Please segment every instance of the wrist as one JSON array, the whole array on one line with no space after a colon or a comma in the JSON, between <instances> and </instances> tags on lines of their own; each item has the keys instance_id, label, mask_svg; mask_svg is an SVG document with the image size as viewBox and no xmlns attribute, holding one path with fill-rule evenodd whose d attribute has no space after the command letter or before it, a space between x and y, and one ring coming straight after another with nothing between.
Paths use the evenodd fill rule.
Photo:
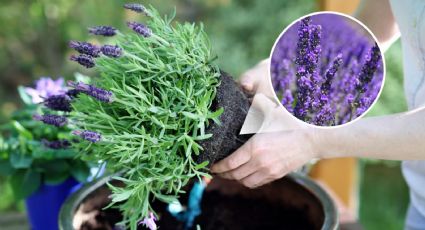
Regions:
<instances>
[{"instance_id":1,"label":"wrist","mask_svg":"<svg viewBox=\"0 0 425 230\"><path fill-rule=\"evenodd\" d=\"M312 136L311 138L313 151L314 151L317 158L328 158L341 157L340 154L343 151L339 151L338 148L337 144L335 141L335 133L336 129L321 128L315 127L310 127L311 131L310 132Z\"/></svg>"}]
</instances>

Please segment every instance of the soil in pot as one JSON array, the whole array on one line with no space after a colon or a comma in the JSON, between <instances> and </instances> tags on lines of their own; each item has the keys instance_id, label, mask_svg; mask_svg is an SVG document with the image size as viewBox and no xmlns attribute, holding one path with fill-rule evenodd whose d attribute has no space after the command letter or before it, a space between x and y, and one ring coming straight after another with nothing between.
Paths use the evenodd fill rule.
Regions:
<instances>
[{"instance_id":1,"label":"soil in pot","mask_svg":"<svg viewBox=\"0 0 425 230\"><path fill-rule=\"evenodd\" d=\"M219 179L214 179L208 187L201 203L202 211L201 215L196 218L195 223L192 229L196 229L197 224L204 230L251 230L274 229L321 229L324 221L324 212L321 204L315 196L291 179L284 178L271 184L253 190L245 188L235 182ZM96 190L81 203L74 217L74 228L87 230L96 229L114 229L114 224L118 222L122 217L117 209L108 209L104 210L101 208L108 205L110 201L108 197L110 192L105 185ZM158 213L160 217L158 224L161 230L184 230L184 224L176 220L166 209L166 205L162 202L154 201L153 206ZM188 198L183 196L180 201L184 204ZM138 229L146 229L142 225Z\"/></svg>"},{"instance_id":2,"label":"soil in pot","mask_svg":"<svg viewBox=\"0 0 425 230\"><path fill-rule=\"evenodd\" d=\"M221 124L211 123L209 127L206 128L206 133L211 133L213 136L209 139L200 142L200 144L204 150L197 159L198 164L204 161L209 161L211 166L211 164L220 160L231 154L249 139L252 135L239 135L241 129L250 106L250 103L248 98L242 91L236 82L227 73L223 72L221 74L221 82L217 89L216 97L212 104L211 109L213 112L223 107L224 111L220 117Z\"/></svg>"}]
</instances>

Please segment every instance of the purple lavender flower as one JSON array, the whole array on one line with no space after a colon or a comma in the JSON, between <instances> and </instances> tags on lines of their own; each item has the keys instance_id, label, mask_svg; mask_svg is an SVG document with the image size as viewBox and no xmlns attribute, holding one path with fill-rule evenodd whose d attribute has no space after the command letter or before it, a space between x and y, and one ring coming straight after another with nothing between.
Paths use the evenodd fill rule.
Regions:
<instances>
[{"instance_id":1,"label":"purple lavender flower","mask_svg":"<svg viewBox=\"0 0 425 230\"><path fill-rule=\"evenodd\" d=\"M81 91L76 89L69 89L71 90L67 90L67 92L65 94L71 98L75 98L79 96L77 95L82 92Z\"/></svg>"},{"instance_id":2,"label":"purple lavender flower","mask_svg":"<svg viewBox=\"0 0 425 230\"><path fill-rule=\"evenodd\" d=\"M310 34L309 26L311 21L311 17L305 17L305 18L301 20L298 31L298 37L297 50L296 54L297 54L296 58L295 63L301 66L301 65L305 65L307 62L307 54L309 46L309 42ZM303 73L304 75L304 70Z\"/></svg>"},{"instance_id":3,"label":"purple lavender flower","mask_svg":"<svg viewBox=\"0 0 425 230\"><path fill-rule=\"evenodd\" d=\"M106 36L108 37L116 35L117 31L117 29L111 26L94 26L96 27L92 27L88 28L89 32L90 33L96 35Z\"/></svg>"},{"instance_id":4,"label":"purple lavender flower","mask_svg":"<svg viewBox=\"0 0 425 230\"><path fill-rule=\"evenodd\" d=\"M99 55L100 50L99 47L93 44L86 42L75 41L71 41L69 44L69 47L72 48L78 52L82 54L84 54L95 57L98 57Z\"/></svg>"},{"instance_id":5,"label":"purple lavender flower","mask_svg":"<svg viewBox=\"0 0 425 230\"><path fill-rule=\"evenodd\" d=\"M101 135L98 133L93 131L85 130L81 131L79 130L75 130L71 132L73 133L72 134L79 136L84 139L93 143L99 142L101 139Z\"/></svg>"},{"instance_id":6,"label":"purple lavender flower","mask_svg":"<svg viewBox=\"0 0 425 230\"><path fill-rule=\"evenodd\" d=\"M81 54L77 56L73 55L70 58L70 60L74 61L87 68L91 68L95 66L95 63L93 57L85 54Z\"/></svg>"},{"instance_id":7,"label":"purple lavender flower","mask_svg":"<svg viewBox=\"0 0 425 230\"><path fill-rule=\"evenodd\" d=\"M143 24L136 22L127 22L128 27L137 33L143 36L143 37L147 37L151 36L152 32L151 31L148 27Z\"/></svg>"},{"instance_id":8,"label":"purple lavender flower","mask_svg":"<svg viewBox=\"0 0 425 230\"><path fill-rule=\"evenodd\" d=\"M146 9L142 4L132 3L126 3L128 4L124 4L124 8L127 9L131 10L138 13L143 13L149 16L149 14Z\"/></svg>"},{"instance_id":9,"label":"purple lavender flower","mask_svg":"<svg viewBox=\"0 0 425 230\"><path fill-rule=\"evenodd\" d=\"M327 125L325 126L330 126L334 125L335 118L333 117L335 116L334 112L329 104L327 104L318 112L313 121L316 125L322 126Z\"/></svg>"},{"instance_id":10,"label":"purple lavender flower","mask_svg":"<svg viewBox=\"0 0 425 230\"><path fill-rule=\"evenodd\" d=\"M381 57L380 51L378 45L375 43L373 47L371 49L369 53L366 57L366 61L362 68L362 69L359 75L359 81L357 86L356 87L361 93L365 92L368 85L372 80L373 76L378 68Z\"/></svg>"},{"instance_id":11,"label":"purple lavender flower","mask_svg":"<svg viewBox=\"0 0 425 230\"><path fill-rule=\"evenodd\" d=\"M97 100L109 103L113 102L113 93L104 89L99 88L92 85L87 84L80 82L74 82L70 81L69 80L68 85L79 91L97 99Z\"/></svg>"},{"instance_id":12,"label":"purple lavender flower","mask_svg":"<svg viewBox=\"0 0 425 230\"><path fill-rule=\"evenodd\" d=\"M116 58L116 57L120 57L122 54L122 49L120 47L112 45L103 45L101 48L101 52L106 56Z\"/></svg>"},{"instance_id":13,"label":"purple lavender flower","mask_svg":"<svg viewBox=\"0 0 425 230\"><path fill-rule=\"evenodd\" d=\"M330 68L326 71L325 76L325 81L322 83L321 88L321 93L324 94L329 94L329 92L331 89L331 84L335 77L335 75L342 63L342 54L338 54L336 58L334 59Z\"/></svg>"},{"instance_id":14,"label":"purple lavender flower","mask_svg":"<svg viewBox=\"0 0 425 230\"><path fill-rule=\"evenodd\" d=\"M297 103L294 109L294 115L298 118L302 120L304 120L313 101L312 96L311 89L313 89L313 83L309 77L300 75L302 76L297 79L297 94L296 92L297 98ZM301 69L296 73L301 73L306 70Z\"/></svg>"},{"instance_id":15,"label":"purple lavender flower","mask_svg":"<svg viewBox=\"0 0 425 230\"><path fill-rule=\"evenodd\" d=\"M281 101L282 105L284 105L285 108L291 113L293 113L292 102L293 104L294 99L292 95L292 93L288 88L285 92Z\"/></svg>"},{"instance_id":16,"label":"purple lavender flower","mask_svg":"<svg viewBox=\"0 0 425 230\"><path fill-rule=\"evenodd\" d=\"M297 88L296 96L297 100L297 103L294 109L294 114L298 119L304 120L307 114L312 102L312 95L313 83L311 78L311 74L309 75L309 71L305 68L309 61L308 58L309 47L310 31L309 27L311 22L311 17L306 17L301 20L298 30L298 41L296 51L296 56L295 63L298 65L296 74L297 78L296 82Z\"/></svg>"},{"instance_id":17,"label":"purple lavender flower","mask_svg":"<svg viewBox=\"0 0 425 230\"><path fill-rule=\"evenodd\" d=\"M359 100L359 104L356 110L356 116L359 116L365 112L371 105L373 101L368 97L363 97Z\"/></svg>"},{"instance_id":18,"label":"purple lavender flower","mask_svg":"<svg viewBox=\"0 0 425 230\"><path fill-rule=\"evenodd\" d=\"M66 117L64 116L49 114L42 115L36 114L32 116L34 120L41 121L46 124L53 125L57 127L62 127L66 125L68 121Z\"/></svg>"},{"instance_id":19,"label":"purple lavender flower","mask_svg":"<svg viewBox=\"0 0 425 230\"><path fill-rule=\"evenodd\" d=\"M66 90L64 87L64 80L63 78L59 78L56 80L47 77L43 77L36 81L36 84L35 88L26 87L25 92L32 98L32 102L35 104L43 102L44 99L53 95L57 95L61 94Z\"/></svg>"},{"instance_id":20,"label":"purple lavender flower","mask_svg":"<svg viewBox=\"0 0 425 230\"><path fill-rule=\"evenodd\" d=\"M309 43L309 49L306 55L307 55L307 59L306 68L309 73L312 74L316 71L321 51L321 30L322 30L320 25L311 25Z\"/></svg>"},{"instance_id":21,"label":"purple lavender flower","mask_svg":"<svg viewBox=\"0 0 425 230\"><path fill-rule=\"evenodd\" d=\"M45 147L53 149L66 149L70 147L71 146L71 142L65 139L61 140L49 141L45 139L43 139L42 142Z\"/></svg>"},{"instance_id":22,"label":"purple lavender flower","mask_svg":"<svg viewBox=\"0 0 425 230\"><path fill-rule=\"evenodd\" d=\"M157 230L157 226L155 222L157 220L153 213L151 212L150 211L149 217L144 218L143 221L140 221L139 224L142 224L151 230Z\"/></svg>"},{"instance_id":23,"label":"purple lavender flower","mask_svg":"<svg viewBox=\"0 0 425 230\"><path fill-rule=\"evenodd\" d=\"M72 110L71 103L71 99L68 95L64 94L60 94L62 95L53 95L47 98L43 101L43 103L47 108L58 111L70 112Z\"/></svg>"}]
</instances>

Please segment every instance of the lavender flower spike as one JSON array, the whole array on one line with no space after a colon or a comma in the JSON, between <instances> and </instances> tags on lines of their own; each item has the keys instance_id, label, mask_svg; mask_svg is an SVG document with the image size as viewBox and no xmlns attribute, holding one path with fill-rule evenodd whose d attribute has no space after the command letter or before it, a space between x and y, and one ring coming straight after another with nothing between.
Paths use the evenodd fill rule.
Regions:
<instances>
[{"instance_id":1,"label":"lavender flower spike","mask_svg":"<svg viewBox=\"0 0 425 230\"><path fill-rule=\"evenodd\" d=\"M47 108L58 111L70 112L72 110L71 105L71 98L67 95L63 94L61 95L53 95L45 99L43 103Z\"/></svg>"},{"instance_id":2,"label":"lavender flower spike","mask_svg":"<svg viewBox=\"0 0 425 230\"><path fill-rule=\"evenodd\" d=\"M101 135L99 133L92 131L86 130L82 131L78 130L74 130L73 132L72 130L72 134L79 136L84 139L93 143L99 142L101 139Z\"/></svg>"},{"instance_id":3,"label":"lavender flower spike","mask_svg":"<svg viewBox=\"0 0 425 230\"><path fill-rule=\"evenodd\" d=\"M143 24L136 22L127 22L128 27L137 33L143 36L143 37L147 37L151 36L152 32L148 27Z\"/></svg>"},{"instance_id":4,"label":"lavender flower spike","mask_svg":"<svg viewBox=\"0 0 425 230\"><path fill-rule=\"evenodd\" d=\"M66 140L67 139L61 140L49 141L45 139L43 139L42 142L45 147L53 149L66 149L70 147L71 145L70 141Z\"/></svg>"},{"instance_id":5,"label":"lavender flower spike","mask_svg":"<svg viewBox=\"0 0 425 230\"><path fill-rule=\"evenodd\" d=\"M89 32L90 33L95 35L99 35L109 37L116 35L117 31L117 29L111 26L94 26L96 27L92 27L88 28Z\"/></svg>"},{"instance_id":6,"label":"lavender flower spike","mask_svg":"<svg viewBox=\"0 0 425 230\"><path fill-rule=\"evenodd\" d=\"M342 55L340 52L334 60L333 59L332 66L326 71L325 76L325 81L322 83L321 88L322 93L327 94L328 94L331 88L331 85L336 73L340 67L343 61L342 60Z\"/></svg>"},{"instance_id":7,"label":"lavender flower spike","mask_svg":"<svg viewBox=\"0 0 425 230\"><path fill-rule=\"evenodd\" d=\"M66 117L64 116L48 114L42 115L37 114L33 115L33 117L34 120L41 121L46 124L53 125L57 127L62 127L66 125L67 123L68 122Z\"/></svg>"},{"instance_id":8,"label":"lavender flower spike","mask_svg":"<svg viewBox=\"0 0 425 230\"><path fill-rule=\"evenodd\" d=\"M103 45L101 48L101 52L106 56L116 58L116 57L120 57L122 54L122 49L120 47L112 45Z\"/></svg>"},{"instance_id":9,"label":"lavender flower spike","mask_svg":"<svg viewBox=\"0 0 425 230\"><path fill-rule=\"evenodd\" d=\"M378 45L375 43L373 47L371 49L368 55L367 55L365 64L363 66L359 75L359 81L356 87L361 93L365 92L367 88L367 86L372 80L374 74L378 68L380 59L381 59L381 54Z\"/></svg>"},{"instance_id":10,"label":"lavender flower spike","mask_svg":"<svg viewBox=\"0 0 425 230\"><path fill-rule=\"evenodd\" d=\"M127 9L131 10L138 13L143 13L148 16L150 16L149 12L147 10L142 4L132 3L126 3L128 4L124 4L124 8Z\"/></svg>"},{"instance_id":11,"label":"lavender flower spike","mask_svg":"<svg viewBox=\"0 0 425 230\"><path fill-rule=\"evenodd\" d=\"M95 66L95 63L93 57L85 54L81 54L77 56L73 55L70 58L70 60L74 61L87 68L91 68Z\"/></svg>"},{"instance_id":12,"label":"lavender flower spike","mask_svg":"<svg viewBox=\"0 0 425 230\"><path fill-rule=\"evenodd\" d=\"M84 93L97 99L100 101L106 102L109 103L113 102L113 93L107 90L96 87L92 85L86 84L82 82L75 82L69 81L68 84L69 86L73 87L77 90L78 90L82 93Z\"/></svg>"},{"instance_id":13,"label":"lavender flower spike","mask_svg":"<svg viewBox=\"0 0 425 230\"><path fill-rule=\"evenodd\" d=\"M76 89L71 89L67 91L66 92L65 94L71 98L75 98L79 96L77 95L82 92L81 91Z\"/></svg>"},{"instance_id":14,"label":"lavender flower spike","mask_svg":"<svg viewBox=\"0 0 425 230\"><path fill-rule=\"evenodd\" d=\"M69 43L69 47L73 49L82 54L84 54L95 57L98 57L99 55L100 50L99 47L93 44L86 42L72 41L70 42Z\"/></svg>"},{"instance_id":15,"label":"lavender flower spike","mask_svg":"<svg viewBox=\"0 0 425 230\"><path fill-rule=\"evenodd\" d=\"M152 212L149 213L150 217L147 217L142 220L144 221L140 221L139 224L142 224L151 230L157 230L157 226L155 222L156 220L156 218Z\"/></svg>"}]
</instances>

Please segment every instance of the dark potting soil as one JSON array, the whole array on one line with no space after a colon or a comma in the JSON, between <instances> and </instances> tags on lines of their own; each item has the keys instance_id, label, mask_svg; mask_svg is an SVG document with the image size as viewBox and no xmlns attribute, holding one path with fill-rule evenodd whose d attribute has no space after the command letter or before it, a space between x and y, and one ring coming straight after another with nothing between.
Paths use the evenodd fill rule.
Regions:
<instances>
[{"instance_id":1,"label":"dark potting soil","mask_svg":"<svg viewBox=\"0 0 425 230\"><path fill-rule=\"evenodd\" d=\"M252 135L238 135L241 129L250 106L249 98L244 94L236 82L226 73L222 72L221 77L221 82L217 89L216 97L210 110L215 111L223 107L224 111L220 118L221 124L219 125L212 122L205 132L213 135L212 137L200 143L204 150L197 159L198 163L209 161L210 165L228 156L246 142Z\"/></svg>"},{"instance_id":2,"label":"dark potting soil","mask_svg":"<svg viewBox=\"0 0 425 230\"><path fill-rule=\"evenodd\" d=\"M198 224L202 230L261 230L265 229L272 230L310 230L321 229L307 217L310 207L305 205L298 207L284 204L275 199L265 199L260 196L255 196L249 195L250 191L244 194L224 194L216 190L205 192L201 205L202 214L195 219L194 226L190 230L195 230ZM115 224L121 220L122 216L118 210L113 208L102 209L110 203L110 192L108 188L104 186L88 196L79 207L73 219L80 219L80 227L76 230L113 230L121 228L114 228ZM183 223L176 220L166 209L166 205L161 202L153 202L153 207L157 212L160 219L157 223L160 230L185 230ZM275 197L278 188L264 192L269 195ZM138 229L143 230L147 230L144 226L140 225ZM186 201L183 199L180 201L184 204ZM291 196L289 192L285 194Z\"/></svg>"},{"instance_id":3,"label":"dark potting soil","mask_svg":"<svg viewBox=\"0 0 425 230\"><path fill-rule=\"evenodd\" d=\"M202 230L286 230L308 230L315 229L313 225L307 220L303 210L292 207L285 207L275 203L269 203L259 199L249 199L239 196L223 196L218 191L208 193L202 203L202 214L195 219L194 226L189 230L196 230L196 225L200 226ZM178 222L169 214L165 212L158 224L161 230L184 230L182 224Z\"/></svg>"}]
</instances>

